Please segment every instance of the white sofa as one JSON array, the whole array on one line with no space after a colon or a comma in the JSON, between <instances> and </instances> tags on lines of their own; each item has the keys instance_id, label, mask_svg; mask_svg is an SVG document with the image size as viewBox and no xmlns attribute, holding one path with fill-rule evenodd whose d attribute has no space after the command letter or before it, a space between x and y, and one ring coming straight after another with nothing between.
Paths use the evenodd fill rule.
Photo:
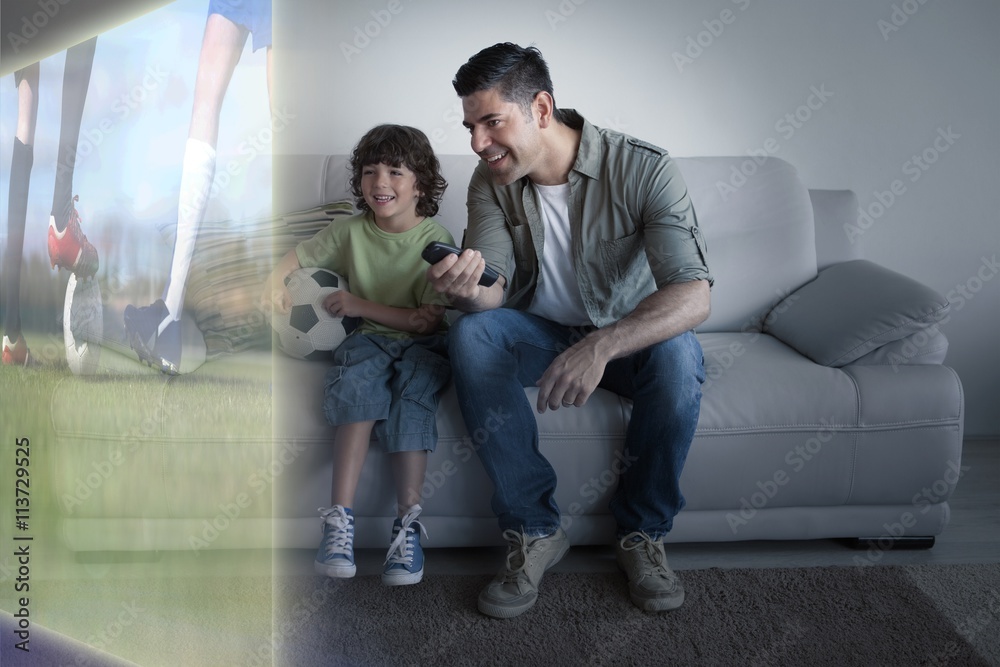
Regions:
<instances>
[{"instance_id":1,"label":"white sofa","mask_svg":"<svg viewBox=\"0 0 1000 667\"><path fill-rule=\"evenodd\" d=\"M677 158L708 244L708 261L715 278L710 319L696 331L704 350L707 377L698 428L680 483L688 505L678 516L667 541L904 537L930 547L949 521L948 499L960 475L964 398L957 373L942 364L948 343L935 324L949 308L946 299L916 282L862 259L857 241L857 199L850 191L807 190L790 164L777 158ZM333 431L320 409L325 363L296 361L274 352L274 447L295 453L274 484L275 547L314 548L320 537L316 508L329 504ZM556 496L570 540L576 544L610 543L615 526L606 506L616 481L630 402L599 389L584 408L549 412L539 417L541 448L555 466L560 481ZM427 547L494 545L502 542L490 504L492 487L474 451L483 434L467 434L451 387L440 402L438 447L429 459L422 518L429 535ZM299 210L348 197L346 155L275 156L275 201L278 212ZM358 547L384 547L396 505L388 462L375 444L365 465L354 506ZM476 156L440 155L448 187L438 218L460 242L466 223L465 194Z\"/></svg>"},{"instance_id":2,"label":"white sofa","mask_svg":"<svg viewBox=\"0 0 1000 667\"><path fill-rule=\"evenodd\" d=\"M680 483L688 505L676 518L670 541L904 537L928 547L949 521L948 499L961 475L963 396L958 376L942 363L948 343L935 324L947 313L948 301L925 286L860 258L856 198L848 191L807 190L790 164L775 158L678 158L708 244L708 260L715 279L711 317L697 332L704 350L707 375L698 428ZM60 445L46 472L62 540L75 551L134 551L276 547L315 548L320 536L317 508L329 504L333 431L320 410L325 364L247 350L207 363L192 375L128 385L115 407L90 405L91 379L66 378L51 397L53 426ZM560 476L557 497L571 541L577 544L611 543L614 527L606 506L616 480L630 402L599 389L584 408L548 412L540 418L541 446ZM490 503L492 487L474 451L484 434L466 432L451 388L439 405L439 444L429 460L423 515L431 548L502 543ZM268 333L257 312L244 313L273 259L247 240L269 234L269 221L215 226L202 236L200 325L213 348L239 350ZM275 200L278 211L299 211L347 197L346 156L298 155L274 158ZM366 463L355 504L358 547L385 548L395 504L388 462L375 445ZM465 192L476 156L440 156L449 187L438 218L460 240L466 223ZM273 400L267 412L266 379L273 378ZM241 276L219 282L216 272Z\"/></svg>"}]
</instances>

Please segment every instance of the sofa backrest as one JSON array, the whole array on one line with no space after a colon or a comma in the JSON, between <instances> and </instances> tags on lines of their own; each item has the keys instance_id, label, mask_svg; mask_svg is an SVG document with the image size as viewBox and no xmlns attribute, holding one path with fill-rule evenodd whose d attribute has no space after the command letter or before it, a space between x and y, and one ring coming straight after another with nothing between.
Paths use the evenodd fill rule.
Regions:
<instances>
[{"instance_id":1,"label":"sofa backrest","mask_svg":"<svg viewBox=\"0 0 1000 667\"><path fill-rule=\"evenodd\" d=\"M801 183L795 170L788 162L775 158L696 157L676 159L686 183L708 246L708 263L715 280L712 292L712 315L698 330L708 332L755 330L772 306L816 275L817 269L813 215L808 191Z\"/></svg>"},{"instance_id":2,"label":"sofa backrest","mask_svg":"<svg viewBox=\"0 0 1000 667\"><path fill-rule=\"evenodd\" d=\"M698 330L705 332L755 330L771 307L790 292L815 277L817 270L816 236L811 198L792 165L778 158L751 158L743 156L675 158L685 179L708 246L708 262L716 281L712 293L712 315ZM347 155L275 155L274 160L274 209L279 213L305 209L335 200L349 199ZM439 155L443 174L449 184L436 219L450 230L459 244L466 225L466 187L479 158L472 155ZM841 210L849 192L831 198L839 204L824 209Z\"/></svg>"}]
</instances>

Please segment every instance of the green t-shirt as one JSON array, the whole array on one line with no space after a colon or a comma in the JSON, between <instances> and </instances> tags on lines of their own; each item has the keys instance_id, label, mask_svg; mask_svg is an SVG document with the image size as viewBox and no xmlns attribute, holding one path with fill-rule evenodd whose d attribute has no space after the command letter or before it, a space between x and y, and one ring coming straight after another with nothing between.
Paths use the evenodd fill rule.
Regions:
<instances>
[{"instance_id":1,"label":"green t-shirt","mask_svg":"<svg viewBox=\"0 0 1000 667\"><path fill-rule=\"evenodd\" d=\"M427 263L421 256L422 251L431 240L454 244L453 237L447 229L431 218L427 218L410 230L400 233L389 233L379 229L369 214L360 214L331 224L310 239L302 242L295 249L301 267L323 267L346 277L350 293L366 300L397 308L417 308L426 304L446 304L444 298L436 292L426 279ZM365 319L356 332L394 337L407 337L414 335Z\"/></svg>"}]
</instances>

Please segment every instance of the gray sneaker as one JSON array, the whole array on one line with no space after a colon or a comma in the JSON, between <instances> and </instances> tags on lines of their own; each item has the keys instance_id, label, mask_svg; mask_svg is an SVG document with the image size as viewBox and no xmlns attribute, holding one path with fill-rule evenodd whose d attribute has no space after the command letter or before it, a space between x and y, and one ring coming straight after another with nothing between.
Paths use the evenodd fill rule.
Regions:
<instances>
[{"instance_id":1,"label":"gray sneaker","mask_svg":"<svg viewBox=\"0 0 1000 667\"><path fill-rule=\"evenodd\" d=\"M634 532L619 540L616 546L616 558L618 565L625 573L628 579L630 597L633 603L644 611L664 611L676 609L681 606L684 600L684 588L679 578L669 567L665 554L662 539L654 540L644 533Z\"/></svg>"},{"instance_id":2,"label":"gray sneaker","mask_svg":"<svg viewBox=\"0 0 1000 667\"><path fill-rule=\"evenodd\" d=\"M505 564L491 582L478 596L478 609L482 613L495 618L512 618L528 610L535 604L541 579L545 571L560 561L569 549L570 544L564 531L559 527L552 535L541 537L529 537L522 532L506 529L502 535L509 545Z\"/></svg>"}]
</instances>

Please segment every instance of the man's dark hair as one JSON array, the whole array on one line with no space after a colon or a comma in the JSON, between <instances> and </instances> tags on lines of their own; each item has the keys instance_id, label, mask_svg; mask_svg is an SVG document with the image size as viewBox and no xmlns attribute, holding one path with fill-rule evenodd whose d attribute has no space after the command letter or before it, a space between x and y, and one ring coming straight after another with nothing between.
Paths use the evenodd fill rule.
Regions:
<instances>
[{"instance_id":1,"label":"man's dark hair","mask_svg":"<svg viewBox=\"0 0 1000 667\"><path fill-rule=\"evenodd\" d=\"M351 178L350 185L358 209L365 212L371 211L362 193L361 184L363 168L368 165L385 164L392 167L404 166L414 172L421 195L416 206L417 215L431 217L437 214L440 201L448 184L440 173L440 164L426 135L414 127L387 124L374 127L365 134L354 149L350 159Z\"/></svg>"},{"instance_id":2,"label":"man's dark hair","mask_svg":"<svg viewBox=\"0 0 1000 667\"><path fill-rule=\"evenodd\" d=\"M530 116L531 105L538 93L544 91L554 98L553 87L547 64L536 47L522 47L509 42L487 47L472 57L460 67L453 81L456 93L461 97L466 97L474 93L495 88L502 99L507 102L518 104L526 116ZM557 121L564 122L563 115L557 107L553 113Z\"/></svg>"}]
</instances>

